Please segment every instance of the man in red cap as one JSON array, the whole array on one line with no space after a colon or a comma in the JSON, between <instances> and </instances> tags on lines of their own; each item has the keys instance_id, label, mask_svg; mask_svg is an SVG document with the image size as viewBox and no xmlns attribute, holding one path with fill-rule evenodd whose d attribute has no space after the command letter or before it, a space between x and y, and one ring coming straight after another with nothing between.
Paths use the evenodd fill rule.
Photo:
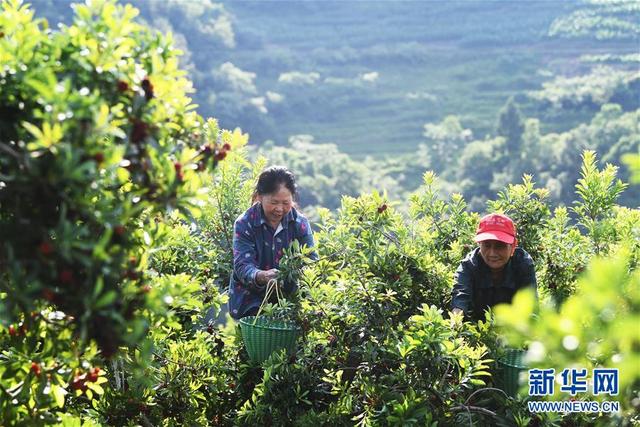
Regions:
<instances>
[{"instance_id":1,"label":"man in red cap","mask_svg":"<svg viewBox=\"0 0 640 427\"><path fill-rule=\"evenodd\" d=\"M457 313L463 312L465 317L475 320L483 320L487 309L501 303L510 303L515 293L522 288L530 287L537 292L537 288L534 263L531 257L524 249L517 247L516 229L512 220L504 214L489 214L482 218L477 229L475 240L480 245L463 259L455 274L452 296L452 312Z\"/></svg>"}]
</instances>

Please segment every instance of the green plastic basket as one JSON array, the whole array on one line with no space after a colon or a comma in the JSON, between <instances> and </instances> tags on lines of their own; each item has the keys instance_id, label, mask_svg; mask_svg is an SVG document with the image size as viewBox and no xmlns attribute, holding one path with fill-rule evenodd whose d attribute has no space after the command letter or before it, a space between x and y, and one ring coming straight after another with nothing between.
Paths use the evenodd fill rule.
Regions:
<instances>
[{"instance_id":1,"label":"green plastic basket","mask_svg":"<svg viewBox=\"0 0 640 427\"><path fill-rule=\"evenodd\" d=\"M520 373L529 369L523 362L526 350L510 349L497 361L498 372L496 385L511 397L516 397L520 386Z\"/></svg>"},{"instance_id":2,"label":"green plastic basket","mask_svg":"<svg viewBox=\"0 0 640 427\"><path fill-rule=\"evenodd\" d=\"M272 353L280 349L286 349L288 354L294 354L296 347L296 343L300 330L298 326L289 322L271 319L263 316L258 317L254 324L255 315L242 318L239 322L243 339L249 356L252 361L260 363L267 359Z\"/></svg>"}]
</instances>

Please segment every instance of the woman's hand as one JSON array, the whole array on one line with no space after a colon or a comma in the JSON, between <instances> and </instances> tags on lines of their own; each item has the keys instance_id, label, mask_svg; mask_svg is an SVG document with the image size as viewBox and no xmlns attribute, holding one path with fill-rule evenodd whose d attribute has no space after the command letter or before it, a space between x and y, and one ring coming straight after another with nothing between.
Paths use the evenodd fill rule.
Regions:
<instances>
[{"instance_id":1,"label":"woman's hand","mask_svg":"<svg viewBox=\"0 0 640 427\"><path fill-rule=\"evenodd\" d=\"M261 285L266 285L269 281L273 279L277 279L278 273L278 269L272 269L268 270L259 270L256 276L256 282Z\"/></svg>"}]
</instances>

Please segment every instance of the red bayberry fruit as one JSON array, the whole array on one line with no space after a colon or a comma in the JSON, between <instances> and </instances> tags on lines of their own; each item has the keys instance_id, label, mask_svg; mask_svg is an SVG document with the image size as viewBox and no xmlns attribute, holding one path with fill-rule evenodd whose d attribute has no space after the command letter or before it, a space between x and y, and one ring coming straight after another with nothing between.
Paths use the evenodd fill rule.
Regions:
<instances>
[{"instance_id":1,"label":"red bayberry fruit","mask_svg":"<svg viewBox=\"0 0 640 427\"><path fill-rule=\"evenodd\" d=\"M67 269L63 269L59 274L59 279L61 283L65 284L69 284L73 282L74 278L73 272L71 270Z\"/></svg>"},{"instance_id":2,"label":"red bayberry fruit","mask_svg":"<svg viewBox=\"0 0 640 427\"><path fill-rule=\"evenodd\" d=\"M37 376L40 376L41 372L41 368L39 364L35 362L32 362L30 370Z\"/></svg>"},{"instance_id":3,"label":"red bayberry fruit","mask_svg":"<svg viewBox=\"0 0 640 427\"><path fill-rule=\"evenodd\" d=\"M154 96L154 89L152 84L148 78L146 78L141 82L142 89L143 89L145 94L145 98L148 100L152 99Z\"/></svg>"},{"instance_id":4,"label":"red bayberry fruit","mask_svg":"<svg viewBox=\"0 0 640 427\"><path fill-rule=\"evenodd\" d=\"M131 279L131 280L135 280L139 278L139 273L133 270L127 270L126 274L125 272L125 277Z\"/></svg>"},{"instance_id":5,"label":"red bayberry fruit","mask_svg":"<svg viewBox=\"0 0 640 427\"><path fill-rule=\"evenodd\" d=\"M47 256L51 255L53 252L53 247L50 242L44 241L39 245L38 249L42 255Z\"/></svg>"},{"instance_id":6,"label":"red bayberry fruit","mask_svg":"<svg viewBox=\"0 0 640 427\"><path fill-rule=\"evenodd\" d=\"M129 85L125 81L119 80L117 84L117 88L119 92L124 92L128 90L129 89Z\"/></svg>"},{"instance_id":7,"label":"red bayberry fruit","mask_svg":"<svg viewBox=\"0 0 640 427\"><path fill-rule=\"evenodd\" d=\"M95 153L93 157L96 163L101 164L104 160L104 154L101 152Z\"/></svg>"},{"instance_id":8,"label":"red bayberry fruit","mask_svg":"<svg viewBox=\"0 0 640 427\"><path fill-rule=\"evenodd\" d=\"M17 332L18 333L14 325L9 325L8 330L10 336L17 336Z\"/></svg>"},{"instance_id":9,"label":"red bayberry fruit","mask_svg":"<svg viewBox=\"0 0 640 427\"><path fill-rule=\"evenodd\" d=\"M86 381L86 374L81 374L83 375L76 375L72 381L71 384L72 389L77 390L86 391L88 387L87 387L85 383Z\"/></svg>"},{"instance_id":10,"label":"red bayberry fruit","mask_svg":"<svg viewBox=\"0 0 640 427\"><path fill-rule=\"evenodd\" d=\"M182 168L182 167L181 163L177 162L174 163L174 168L177 173L181 172Z\"/></svg>"},{"instance_id":11,"label":"red bayberry fruit","mask_svg":"<svg viewBox=\"0 0 640 427\"><path fill-rule=\"evenodd\" d=\"M384 212L387 208L387 205L385 204L383 204L379 207L378 207L377 211L379 214Z\"/></svg>"},{"instance_id":12,"label":"red bayberry fruit","mask_svg":"<svg viewBox=\"0 0 640 427\"><path fill-rule=\"evenodd\" d=\"M148 124L140 120L135 119L133 123L133 126L131 134L131 139L133 143L138 143L144 140L149 134L149 128Z\"/></svg>"},{"instance_id":13,"label":"red bayberry fruit","mask_svg":"<svg viewBox=\"0 0 640 427\"><path fill-rule=\"evenodd\" d=\"M214 157L216 159L214 160L220 161L224 159L226 157L227 153L226 151L222 150L216 153Z\"/></svg>"},{"instance_id":14,"label":"red bayberry fruit","mask_svg":"<svg viewBox=\"0 0 640 427\"><path fill-rule=\"evenodd\" d=\"M42 297L46 300L52 303L55 297L55 293L52 290L48 288L44 288L42 291Z\"/></svg>"},{"instance_id":15,"label":"red bayberry fruit","mask_svg":"<svg viewBox=\"0 0 640 427\"><path fill-rule=\"evenodd\" d=\"M231 147L229 143L225 143L222 148L222 150L227 151L231 150Z\"/></svg>"},{"instance_id":16,"label":"red bayberry fruit","mask_svg":"<svg viewBox=\"0 0 640 427\"><path fill-rule=\"evenodd\" d=\"M205 162L201 161L200 160L197 164L197 170L200 171L204 171L206 169L206 165Z\"/></svg>"},{"instance_id":17,"label":"red bayberry fruit","mask_svg":"<svg viewBox=\"0 0 640 427\"><path fill-rule=\"evenodd\" d=\"M99 367L93 367L87 375L87 380L91 382L96 382L99 376L100 372L101 371Z\"/></svg>"},{"instance_id":18,"label":"red bayberry fruit","mask_svg":"<svg viewBox=\"0 0 640 427\"><path fill-rule=\"evenodd\" d=\"M126 230L124 226L122 225L117 225L114 227L114 231L116 235L121 236L125 233Z\"/></svg>"},{"instance_id":19,"label":"red bayberry fruit","mask_svg":"<svg viewBox=\"0 0 640 427\"><path fill-rule=\"evenodd\" d=\"M140 290L141 290L142 293L149 293L151 290L151 286L147 284L145 285L143 285Z\"/></svg>"}]
</instances>

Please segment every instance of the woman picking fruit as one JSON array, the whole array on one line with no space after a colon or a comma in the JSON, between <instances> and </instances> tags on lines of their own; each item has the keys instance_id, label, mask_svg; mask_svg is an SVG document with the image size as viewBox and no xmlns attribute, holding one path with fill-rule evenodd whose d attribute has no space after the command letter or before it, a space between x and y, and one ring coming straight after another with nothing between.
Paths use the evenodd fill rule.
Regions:
<instances>
[{"instance_id":1,"label":"woman picking fruit","mask_svg":"<svg viewBox=\"0 0 640 427\"><path fill-rule=\"evenodd\" d=\"M314 243L312 231L308 220L294 206L297 189L293 173L283 166L273 166L266 169L259 175L253 197L254 204L234 222L233 251L234 267L229 286L229 310L232 317L236 319L257 314L258 309L265 295L266 286L270 280L278 278L278 266L285 249L296 239L302 246L313 247ZM296 283L284 283L282 290L286 293L295 291ZM318 255L312 254L312 258Z\"/></svg>"}]
</instances>

